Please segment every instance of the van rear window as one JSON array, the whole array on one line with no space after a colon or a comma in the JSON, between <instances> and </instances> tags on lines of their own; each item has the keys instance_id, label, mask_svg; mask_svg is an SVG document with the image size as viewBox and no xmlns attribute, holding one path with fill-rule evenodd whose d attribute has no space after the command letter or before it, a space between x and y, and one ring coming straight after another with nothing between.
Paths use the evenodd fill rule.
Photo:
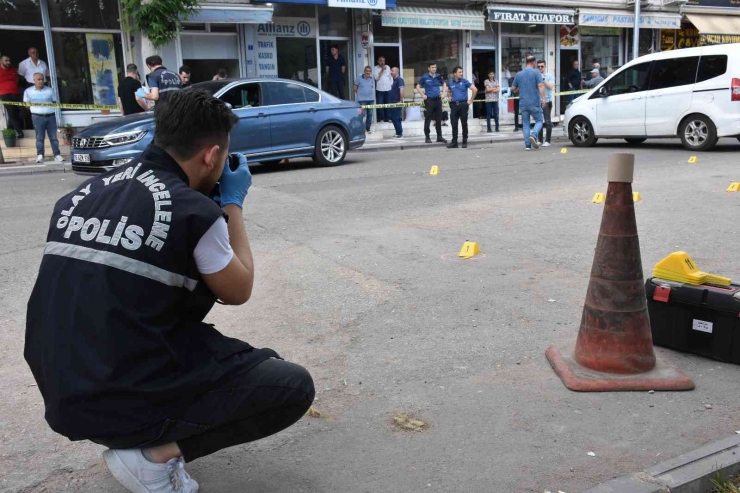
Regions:
<instances>
[{"instance_id":1,"label":"van rear window","mask_svg":"<svg viewBox=\"0 0 740 493\"><path fill-rule=\"evenodd\" d=\"M696 83L699 83L725 74L727 70L727 63L728 59L727 55L707 55L701 57L699 64Z\"/></svg>"}]
</instances>

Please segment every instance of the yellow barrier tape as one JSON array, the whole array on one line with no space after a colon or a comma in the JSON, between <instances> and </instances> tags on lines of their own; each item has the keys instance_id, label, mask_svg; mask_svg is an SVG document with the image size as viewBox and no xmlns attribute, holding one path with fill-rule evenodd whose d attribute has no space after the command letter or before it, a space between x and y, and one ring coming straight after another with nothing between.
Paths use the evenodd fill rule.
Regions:
<instances>
[{"instance_id":1,"label":"yellow barrier tape","mask_svg":"<svg viewBox=\"0 0 740 493\"><path fill-rule=\"evenodd\" d=\"M420 102L402 103L379 104L367 105L362 105L361 108L366 109L377 109L400 108L419 106L424 106L424 101L418 101ZM588 90L576 90L574 91L566 91L552 94L554 96L562 96L580 94L584 94L590 91ZM501 96L500 99L505 101L512 100L518 100L520 97L509 97ZM481 104L487 102L484 100L475 100L473 104Z\"/></svg>"},{"instance_id":2,"label":"yellow barrier tape","mask_svg":"<svg viewBox=\"0 0 740 493\"><path fill-rule=\"evenodd\" d=\"M49 103L30 103L7 101L0 101L0 105L7 105L29 107L45 107L67 109L83 109L106 110L117 110L119 106L115 105L85 104L71 104Z\"/></svg>"}]
</instances>

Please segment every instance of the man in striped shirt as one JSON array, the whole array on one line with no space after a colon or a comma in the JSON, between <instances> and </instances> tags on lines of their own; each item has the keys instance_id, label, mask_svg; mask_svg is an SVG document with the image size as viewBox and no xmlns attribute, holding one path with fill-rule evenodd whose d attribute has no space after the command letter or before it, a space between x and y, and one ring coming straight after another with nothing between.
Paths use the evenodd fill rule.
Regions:
<instances>
[{"instance_id":1,"label":"man in striped shirt","mask_svg":"<svg viewBox=\"0 0 740 493\"><path fill-rule=\"evenodd\" d=\"M52 147L55 162L63 162L59 147L57 136L57 126L54 107L34 106L33 103L54 103L56 102L51 88L44 85L44 74L40 73L36 73L33 78L34 82L34 86L26 89L22 100L27 103L31 103L31 111L33 124L36 135L37 164L43 162L45 145L45 134L47 134Z\"/></svg>"}]
</instances>

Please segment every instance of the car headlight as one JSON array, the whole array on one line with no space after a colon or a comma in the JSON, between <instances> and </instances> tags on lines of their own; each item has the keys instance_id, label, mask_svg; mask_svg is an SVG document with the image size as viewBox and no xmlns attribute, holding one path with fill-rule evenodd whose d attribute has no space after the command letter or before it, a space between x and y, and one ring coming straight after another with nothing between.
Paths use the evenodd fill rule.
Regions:
<instances>
[{"instance_id":1,"label":"car headlight","mask_svg":"<svg viewBox=\"0 0 740 493\"><path fill-rule=\"evenodd\" d=\"M116 146L134 143L142 139L147 132L146 130L135 130L137 131L132 131L113 134L106 135L103 139L108 145L112 146Z\"/></svg>"}]
</instances>

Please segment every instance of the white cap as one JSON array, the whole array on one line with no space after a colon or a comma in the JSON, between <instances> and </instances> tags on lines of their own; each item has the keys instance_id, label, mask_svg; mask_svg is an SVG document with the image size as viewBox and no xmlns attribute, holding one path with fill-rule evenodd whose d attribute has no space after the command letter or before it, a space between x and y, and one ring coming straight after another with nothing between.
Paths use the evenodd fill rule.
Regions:
<instances>
[{"instance_id":1,"label":"white cap","mask_svg":"<svg viewBox=\"0 0 740 493\"><path fill-rule=\"evenodd\" d=\"M599 69L594 68L591 72L593 74L597 74L599 73Z\"/></svg>"}]
</instances>

